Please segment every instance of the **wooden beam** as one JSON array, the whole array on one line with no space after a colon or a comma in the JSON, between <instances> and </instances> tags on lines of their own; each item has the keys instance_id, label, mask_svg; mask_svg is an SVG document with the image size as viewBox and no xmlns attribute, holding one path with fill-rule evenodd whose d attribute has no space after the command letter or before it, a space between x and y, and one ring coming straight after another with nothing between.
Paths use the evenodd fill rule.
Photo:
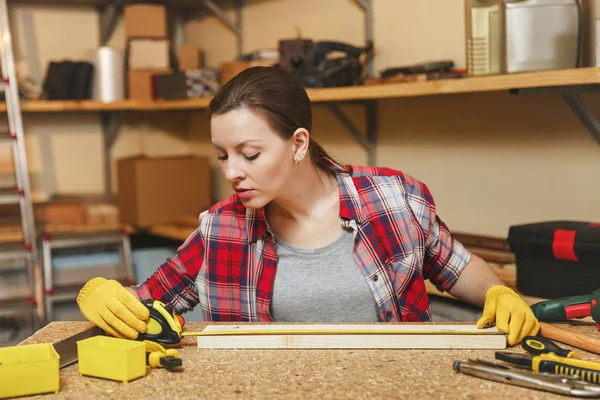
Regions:
<instances>
[{"instance_id":1,"label":"wooden beam","mask_svg":"<svg viewBox=\"0 0 600 400\"><path fill-rule=\"evenodd\" d=\"M506 336L497 328L477 329L475 325L392 324L386 323L379 324L310 324L306 325L272 324L216 325L208 325L203 331L186 333L190 336L197 335L198 348L316 348L339 349L355 348L434 349L506 349Z\"/></svg>"}]
</instances>

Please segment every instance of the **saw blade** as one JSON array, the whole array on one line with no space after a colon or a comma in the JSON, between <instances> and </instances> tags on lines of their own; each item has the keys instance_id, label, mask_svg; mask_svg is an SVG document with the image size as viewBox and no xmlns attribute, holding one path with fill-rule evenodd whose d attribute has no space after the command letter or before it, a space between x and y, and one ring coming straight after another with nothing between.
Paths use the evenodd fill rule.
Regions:
<instances>
[{"instance_id":1,"label":"saw blade","mask_svg":"<svg viewBox=\"0 0 600 400\"><path fill-rule=\"evenodd\" d=\"M60 369L73 364L76 363L78 359L77 346L78 341L99 335L103 335L103 332L101 328L97 326L93 326L93 327L55 343L54 342L53 346L60 357Z\"/></svg>"}]
</instances>

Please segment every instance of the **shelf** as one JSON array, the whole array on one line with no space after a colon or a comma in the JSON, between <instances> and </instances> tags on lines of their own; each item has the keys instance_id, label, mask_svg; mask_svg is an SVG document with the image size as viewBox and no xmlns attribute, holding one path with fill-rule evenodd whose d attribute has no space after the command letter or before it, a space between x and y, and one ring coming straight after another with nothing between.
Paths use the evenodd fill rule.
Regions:
<instances>
[{"instance_id":1,"label":"shelf","mask_svg":"<svg viewBox=\"0 0 600 400\"><path fill-rule=\"evenodd\" d=\"M85 112L94 111L98 112L107 111L148 111L171 110L202 109L206 109L210 101L210 97L204 98L179 100L148 102L143 102L132 100L126 100L109 103L105 103L89 100L82 101L62 100L43 100L21 101L21 111L25 113L49 113L72 112ZM0 111L6 111L6 104L0 104Z\"/></svg>"},{"instance_id":2,"label":"shelf","mask_svg":"<svg viewBox=\"0 0 600 400\"><path fill-rule=\"evenodd\" d=\"M39 5L43 4L46 5L69 6L83 6L98 5L119 4L120 1L110 0L7 0L7 4L34 4ZM167 6L174 5L198 5L200 2L197 0L164 0Z\"/></svg>"},{"instance_id":3,"label":"shelf","mask_svg":"<svg viewBox=\"0 0 600 400\"><path fill-rule=\"evenodd\" d=\"M578 86L594 84L600 84L600 68L580 68L537 72L463 78L406 83L400 83L321 89L312 89L307 91L313 102L330 102L364 100L372 100L390 98L427 96L433 95L499 91L514 89L537 88L567 86Z\"/></svg>"},{"instance_id":4,"label":"shelf","mask_svg":"<svg viewBox=\"0 0 600 400\"><path fill-rule=\"evenodd\" d=\"M314 103L353 101L425 96L447 94L469 93L499 91L514 89L545 88L549 87L580 86L600 84L600 68L581 68L528 73L427 81L423 82L399 83L331 88L307 89L309 96ZM211 98L206 98L149 102L143 102L132 100L125 100L112 103L102 103L94 101L23 101L21 105L22 111L30 113L39 112L115 111L149 111L172 110L201 110L207 108ZM5 111L5 105L0 103L0 111Z\"/></svg>"}]
</instances>

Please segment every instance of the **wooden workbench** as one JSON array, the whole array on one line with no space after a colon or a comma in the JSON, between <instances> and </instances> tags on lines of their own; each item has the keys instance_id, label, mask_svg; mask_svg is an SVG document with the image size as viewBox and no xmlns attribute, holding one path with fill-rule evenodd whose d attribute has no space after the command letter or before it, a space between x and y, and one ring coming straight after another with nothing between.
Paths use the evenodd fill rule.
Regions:
<instances>
[{"instance_id":1,"label":"wooden workbench","mask_svg":"<svg viewBox=\"0 0 600 400\"><path fill-rule=\"evenodd\" d=\"M71 399L79 398L150 399L170 399L213 398L217 399L272 398L299 399L309 398L326 399L350 398L356 399L397 398L457 399L505 399L509 398L544 399L562 399L566 397L485 380L453 372L452 361L478 358L494 361L494 350L258 350L197 350L195 338L189 337L183 340L180 352L184 365L184 371L175 373L160 369L148 370L147 376L125 384L101 379L79 376L77 364L61 369L60 394L42 395L34 398ZM87 322L52 322L22 343L27 344L57 341L77 333L92 325ZM594 325L571 326L561 325L575 331L600 335ZM186 331L202 330L203 323L187 323ZM578 351L581 357L600 360L600 356ZM514 347L513 351L521 351L519 347Z\"/></svg>"}]
</instances>

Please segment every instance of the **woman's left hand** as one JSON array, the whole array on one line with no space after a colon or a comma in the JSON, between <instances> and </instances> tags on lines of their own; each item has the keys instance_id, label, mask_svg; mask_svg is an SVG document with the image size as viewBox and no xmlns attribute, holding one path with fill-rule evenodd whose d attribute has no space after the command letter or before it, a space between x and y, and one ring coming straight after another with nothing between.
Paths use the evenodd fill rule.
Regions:
<instances>
[{"instance_id":1,"label":"woman's left hand","mask_svg":"<svg viewBox=\"0 0 600 400\"><path fill-rule=\"evenodd\" d=\"M520 343L523 338L528 335L536 335L539 330L539 323L528 304L517 294L508 287L501 285L493 285L486 293L486 298L483 310L483 314L476 324L478 328L486 328L494 325L494 322L499 329L508 335L508 345L514 345Z\"/></svg>"}]
</instances>

